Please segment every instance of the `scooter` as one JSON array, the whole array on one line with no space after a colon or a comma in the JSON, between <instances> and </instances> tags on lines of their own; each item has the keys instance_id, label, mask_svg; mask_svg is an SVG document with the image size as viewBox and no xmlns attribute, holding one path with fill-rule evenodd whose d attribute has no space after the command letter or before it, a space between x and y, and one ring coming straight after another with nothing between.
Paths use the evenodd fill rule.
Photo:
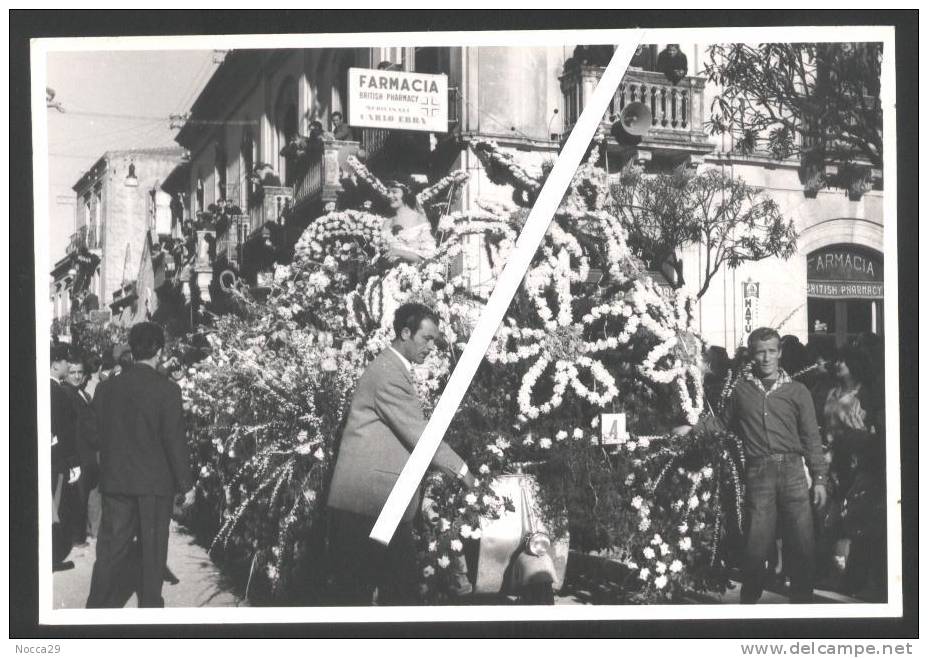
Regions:
<instances>
[{"instance_id":1,"label":"scooter","mask_svg":"<svg viewBox=\"0 0 928 658\"><path fill-rule=\"evenodd\" d=\"M481 535L476 563L472 569L469 562L469 576L473 583L473 596L501 595L522 604L554 604L554 595L564 584L569 548L569 536L565 529L562 536L553 536L544 520L538 501L537 482L533 476L523 472L521 466L517 473L498 476L492 486L498 494L509 498L514 503L515 511L504 511L498 519L484 519L481 523Z\"/></svg>"}]
</instances>

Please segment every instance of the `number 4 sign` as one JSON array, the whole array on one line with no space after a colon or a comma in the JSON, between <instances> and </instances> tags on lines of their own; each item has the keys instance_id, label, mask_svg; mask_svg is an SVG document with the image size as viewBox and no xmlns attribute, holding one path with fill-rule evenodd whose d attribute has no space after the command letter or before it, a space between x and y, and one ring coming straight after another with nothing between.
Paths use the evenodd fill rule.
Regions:
<instances>
[{"instance_id":1,"label":"number 4 sign","mask_svg":"<svg viewBox=\"0 0 928 658\"><path fill-rule=\"evenodd\" d=\"M600 419L601 435L601 440L603 445L612 445L624 443L628 439L628 434L626 430L626 418L624 413L609 413L602 414Z\"/></svg>"}]
</instances>

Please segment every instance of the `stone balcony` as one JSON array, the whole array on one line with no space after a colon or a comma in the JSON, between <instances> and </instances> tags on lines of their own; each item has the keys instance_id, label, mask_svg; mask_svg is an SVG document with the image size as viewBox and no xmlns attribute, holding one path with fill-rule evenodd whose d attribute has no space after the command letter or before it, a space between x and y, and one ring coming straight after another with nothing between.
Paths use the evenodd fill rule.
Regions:
<instances>
[{"instance_id":1,"label":"stone balcony","mask_svg":"<svg viewBox=\"0 0 928 658\"><path fill-rule=\"evenodd\" d=\"M81 226L79 230L71 235L66 250L67 255L76 253L84 249L100 254L102 247L102 237L97 225L93 224Z\"/></svg>"},{"instance_id":2,"label":"stone balcony","mask_svg":"<svg viewBox=\"0 0 928 658\"><path fill-rule=\"evenodd\" d=\"M631 159L641 162L658 161L668 164L698 164L704 155L715 150L704 129L704 78L688 76L673 85L662 73L629 67L614 95L603 121L607 134L612 123L627 105L634 102L644 103L651 115L651 126L637 144L618 143L611 135L607 143L607 152L618 156L620 165ZM566 70L560 80L565 102L565 140L602 76L605 66L578 65Z\"/></svg>"},{"instance_id":3,"label":"stone balcony","mask_svg":"<svg viewBox=\"0 0 928 658\"><path fill-rule=\"evenodd\" d=\"M315 203L334 202L342 188L340 182L340 171L349 156L357 154L360 142L343 140L323 139L318 150L312 151L296 163L297 173L294 179L292 210L292 214L302 214Z\"/></svg>"}]
</instances>

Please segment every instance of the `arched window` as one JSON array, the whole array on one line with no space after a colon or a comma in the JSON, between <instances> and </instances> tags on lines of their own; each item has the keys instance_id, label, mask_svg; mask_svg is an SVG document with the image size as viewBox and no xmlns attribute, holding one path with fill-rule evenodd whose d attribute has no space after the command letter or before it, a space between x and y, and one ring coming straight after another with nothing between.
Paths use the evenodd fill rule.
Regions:
<instances>
[{"instance_id":1,"label":"arched window","mask_svg":"<svg viewBox=\"0 0 928 658\"><path fill-rule=\"evenodd\" d=\"M286 158L280 155L280 150L299 135L297 88L297 84L295 79L288 77L282 84L278 93L274 114L277 147L275 155L277 159L277 169L281 178L286 185L292 185L295 174L292 158Z\"/></svg>"}]
</instances>

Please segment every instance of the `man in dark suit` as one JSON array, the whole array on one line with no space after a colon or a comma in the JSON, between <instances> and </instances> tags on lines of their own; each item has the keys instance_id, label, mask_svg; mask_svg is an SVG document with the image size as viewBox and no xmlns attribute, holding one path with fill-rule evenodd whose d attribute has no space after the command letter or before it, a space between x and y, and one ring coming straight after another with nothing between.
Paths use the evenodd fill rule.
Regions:
<instances>
[{"instance_id":1,"label":"man in dark suit","mask_svg":"<svg viewBox=\"0 0 928 658\"><path fill-rule=\"evenodd\" d=\"M76 447L76 421L74 408L68 395L60 382L68 373L68 344L56 344L50 346L50 366L51 448L51 483L53 502L53 569L57 571L73 568L73 562L64 562L71 548L71 539L69 535L65 510L61 504L68 485L73 484L79 479L81 473Z\"/></svg>"},{"instance_id":2,"label":"man in dark suit","mask_svg":"<svg viewBox=\"0 0 928 658\"><path fill-rule=\"evenodd\" d=\"M137 536L140 555L138 594L140 607L164 607L161 591L168 547L170 520L175 496L187 491L183 504L190 505L194 498L180 388L155 370L165 343L163 330L155 323L143 322L131 327L129 342L135 363L115 378L109 379L98 387L93 404L97 416L100 439L101 467L102 517L87 608L118 607L124 604L121 590L130 560L133 538Z\"/></svg>"},{"instance_id":3,"label":"man in dark suit","mask_svg":"<svg viewBox=\"0 0 928 658\"><path fill-rule=\"evenodd\" d=\"M68 393L74 410L75 421L75 445L81 470L81 475L72 494L73 504L73 515L69 522L74 543L76 546L86 545L88 530L88 502L91 490L97 486L99 477L98 459L97 455L98 443L96 418L91 405L92 397L86 392L85 387L88 379L87 368L84 358L74 351L69 358L67 378L63 386Z\"/></svg>"},{"instance_id":4,"label":"man in dark suit","mask_svg":"<svg viewBox=\"0 0 928 658\"><path fill-rule=\"evenodd\" d=\"M346 605L369 605L376 587L378 604L414 604L417 599L416 553L412 525L419 502L419 495L413 498L388 547L384 547L369 538L369 534L391 491L426 425L411 372L413 363L423 363L439 336L437 315L421 304L404 304L397 309L394 320L395 340L366 369L357 385L338 451L327 503L330 513L330 552L339 602ZM435 454L432 465L472 486L474 480L462 458L443 442Z\"/></svg>"}]
</instances>

